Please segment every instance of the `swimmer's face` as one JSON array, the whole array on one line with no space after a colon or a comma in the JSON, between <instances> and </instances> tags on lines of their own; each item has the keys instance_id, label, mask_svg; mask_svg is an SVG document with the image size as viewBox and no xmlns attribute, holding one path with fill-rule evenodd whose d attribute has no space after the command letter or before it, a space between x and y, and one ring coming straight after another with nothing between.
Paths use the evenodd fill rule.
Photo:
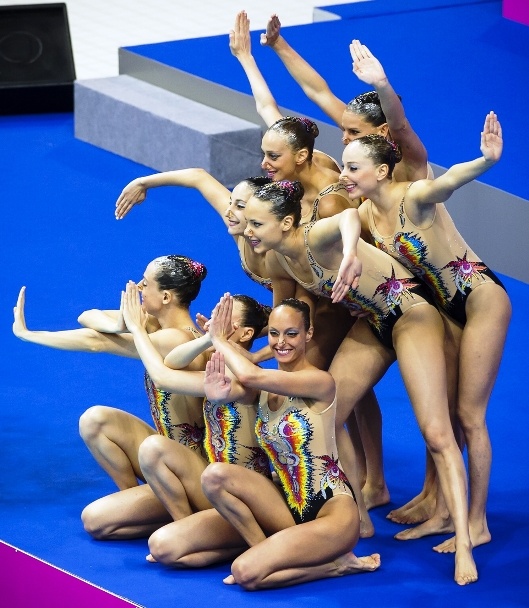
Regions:
<instances>
[{"instance_id":1,"label":"swimmer's face","mask_svg":"<svg viewBox=\"0 0 529 608\"><path fill-rule=\"evenodd\" d=\"M343 112L342 121L342 143L346 145L360 137L371 134L387 135L387 124L385 123L378 127L376 127L368 122L363 116L351 111L347 110Z\"/></svg>"},{"instance_id":2,"label":"swimmer's face","mask_svg":"<svg viewBox=\"0 0 529 608\"><path fill-rule=\"evenodd\" d=\"M263 160L261 166L266 172L268 177L274 181L289 180L295 179L297 169L300 164L300 154L293 151L285 137L279 133L274 131L267 131L264 135L262 141Z\"/></svg>"},{"instance_id":3,"label":"swimmer's face","mask_svg":"<svg viewBox=\"0 0 529 608\"><path fill-rule=\"evenodd\" d=\"M379 173L372 159L368 157L363 146L357 142L353 141L345 147L342 158L343 162L343 169L340 175L340 181L345 187L348 193L350 199L354 199L363 196L369 197L370 193L376 188L379 182Z\"/></svg>"},{"instance_id":4,"label":"swimmer's face","mask_svg":"<svg viewBox=\"0 0 529 608\"><path fill-rule=\"evenodd\" d=\"M157 316L157 314L161 308L164 294L164 290L161 290L155 277L158 269L156 264L153 260L147 267L141 280L138 285L141 291L142 307L145 312L154 316Z\"/></svg>"},{"instance_id":5,"label":"swimmer's face","mask_svg":"<svg viewBox=\"0 0 529 608\"><path fill-rule=\"evenodd\" d=\"M239 235L243 235L246 225L246 220L244 216L244 211L247 203L253 192L246 182L240 182L232 191L228 208L225 214L228 224L228 233L235 236Z\"/></svg>"},{"instance_id":6,"label":"swimmer's face","mask_svg":"<svg viewBox=\"0 0 529 608\"><path fill-rule=\"evenodd\" d=\"M305 328L305 323L303 315L300 311L290 306L280 305L272 310L269 318L268 329L268 341L274 355L279 364L284 366L295 362L305 355L306 345L312 336L312 327L307 331Z\"/></svg>"},{"instance_id":7,"label":"swimmer's face","mask_svg":"<svg viewBox=\"0 0 529 608\"><path fill-rule=\"evenodd\" d=\"M245 216L247 224L244 234L255 253L264 253L269 250L273 249L281 243L284 235L284 231L282 227L282 223L271 211L272 206L269 202L260 200L252 196L247 203L245 211Z\"/></svg>"}]
</instances>

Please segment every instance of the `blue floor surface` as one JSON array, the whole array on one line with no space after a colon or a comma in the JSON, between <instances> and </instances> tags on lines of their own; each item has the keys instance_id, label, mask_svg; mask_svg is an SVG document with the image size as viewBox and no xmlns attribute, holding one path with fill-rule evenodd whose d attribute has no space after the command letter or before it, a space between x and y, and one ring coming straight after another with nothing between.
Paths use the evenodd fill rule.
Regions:
<instances>
[{"instance_id":1,"label":"blue floor surface","mask_svg":"<svg viewBox=\"0 0 529 608\"><path fill-rule=\"evenodd\" d=\"M281 608L295 604L308 608L365 605L375 608L422 606L501 607L527 607L526 565L529 558L527 411L527 326L521 310L529 297L529 286L503 276L513 301L514 315L499 379L490 404L489 423L495 453L488 514L494 542L475 550L481 581L465 589L452 583L453 557L435 554L431 549L440 537L400 544L391 537L402 528L385 520L385 513L409 500L420 488L423 472L423 445L396 367L392 368L376 390L383 408L387 478L393 502L372 512L377 535L358 544L358 554L381 552L382 568L373 574L321 581L283 590L250 593L221 584L229 565L198 571L175 571L145 562L146 541L94 542L83 532L79 516L85 504L115 489L90 456L77 433L77 418L89 405L104 404L124 408L148 420L148 407L142 384L141 363L109 356L56 351L19 341L11 334L12 312L20 286L27 285L26 318L30 329L58 329L76 327L77 314L88 308L115 308L126 280L139 277L150 260L161 254L184 253L203 261L210 271L192 311L208 312L224 290L245 292L266 302L268 295L243 274L234 248L219 219L195 193L177 188L152 191L146 202L119 223L113 217L114 202L125 183L150 170L74 139L72 115L59 115L0 118L3 144L0 153L4 176L1 212L1 251L5 301L0 314L0 331L3 353L0 414L2 475L0 479L0 539L5 541L107 589L150 608L224 605Z\"/></svg>"}]
</instances>

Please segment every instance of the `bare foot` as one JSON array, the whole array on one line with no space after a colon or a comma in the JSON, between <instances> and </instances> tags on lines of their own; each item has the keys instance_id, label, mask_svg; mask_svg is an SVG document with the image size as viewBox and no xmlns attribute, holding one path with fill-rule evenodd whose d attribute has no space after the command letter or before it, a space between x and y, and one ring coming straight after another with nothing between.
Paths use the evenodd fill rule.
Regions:
<instances>
[{"instance_id":1,"label":"bare foot","mask_svg":"<svg viewBox=\"0 0 529 608\"><path fill-rule=\"evenodd\" d=\"M224 579L223 578L223 583L227 585L232 585L236 584L234 577L231 574Z\"/></svg>"},{"instance_id":2,"label":"bare foot","mask_svg":"<svg viewBox=\"0 0 529 608\"><path fill-rule=\"evenodd\" d=\"M457 584L462 586L470 584L478 580L478 575L476 566L470 548L458 549L455 558L455 572L454 579Z\"/></svg>"},{"instance_id":3,"label":"bare foot","mask_svg":"<svg viewBox=\"0 0 529 608\"><path fill-rule=\"evenodd\" d=\"M153 563L156 563L156 561L152 554L148 554L146 557L146 561Z\"/></svg>"},{"instance_id":4,"label":"bare foot","mask_svg":"<svg viewBox=\"0 0 529 608\"><path fill-rule=\"evenodd\" d=\"M450 518L443 518L436 516L413 528L409 528L398 533L393 537L399 540L412 540L421 538L425 536L450 533L454 531L454 527Z\"/></svg>"},{"instance_id":5,"label":"bare foot","mask_svg":"<svg viewBox=\"0 0 529 608\"><path fill-rule=\"evenodd\" d=\"M369 538L375 535L375 531L374 526L369 517L365 519L361 517L360 524L360 538Z\"/></svg>"},{"instance_id":6,"label":"bare foot","mask_svg":"<svg viewBox=\"0 0 529 608\"><path fill-rule=\"evenodd\" d=\"M374 487L365 485L362 489L362 493L367 510L388 504L390 500L390 495L387 487L384 483L384 487Z\"/></svg>"},{"instance_id":7,"label":"bare foot","mask_svg":"<svg viewBox=\"0 0 529 608\"><path fill-rule=\"evenodd\" d=\"M487 543L491 541L491 535L486 522L484 525L480 525L478 531L471 526L469 528L470 540L474 548ZM456 550L456 537L454 536L436 546L433 547L433 550L439 553L454 553Z\"/></svg>"},{"instance_id":8,"label":"bare foot","mask_svg":"<svg viewBox=\"0 0 529 608\"><path fill-rule=\"evenodd\" d=\"M390 511L386 517L395 523L406 524L414 524L424 522L433 517L436 505L436 497L435 493L429 493L421 498L418 498L422 495L416 497L411 501L402 507Z\"/></svg>"},{"instance_id":9,"label":"bare foot","mask_svg":"<svg viewBox=\"0 0 529 608\"><path fill-rule=\"evenodd\" d=\"M374 571L379 568L381 561L380 555L376 553L369 556L359 557L350 552L335 560L335 564L339 567L340 575L347 575Z\"/></svg>"}]
</instances>

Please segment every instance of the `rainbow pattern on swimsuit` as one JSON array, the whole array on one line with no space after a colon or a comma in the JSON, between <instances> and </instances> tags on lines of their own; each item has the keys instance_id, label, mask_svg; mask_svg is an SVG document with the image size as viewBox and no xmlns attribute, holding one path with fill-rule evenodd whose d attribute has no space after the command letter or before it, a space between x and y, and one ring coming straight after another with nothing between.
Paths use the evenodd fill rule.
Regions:
<instances>
[{"instance_id":1,"label":"rainbow pattern on swimsuit","mask_svg":"<svg viewBox=\"0 0 529 608\"><path fill-rule=\"evenodd\" d=\"M241 420L241 416L234 402L222 404L211 402L205 398L204 403L205 434L204 441L204 449L209 462L217 462L236 463L237 457L237 452L236 433L240 426Z\"/></svg>"},{"instance_id":2,"label":"rainbow pattern on swimsuit","mask_svg":"<svg viewBox=\"0 0 529 608\"><path fill-rule=\"evenodd\" d=\"M429 253L427 245L416 235L409 233L398 232L394 237L394 248L399 260L417 276L428 285L433 292L436 299L444 309L449 301L449 292L441 277L440 272L426 261Z\"/></svg>"},{"instance_id":3,"label":"rainbow pattern on swimsuit","mask_svg":"<svg viewBox=\"0 0 529 608\"><path fill-rule=\"evenodd\" d=\"M170 438L175 439L172 433L172 426L170 420L170 414L167 405L171 397L171 393L157 388L147 372L145 372L144 381L145 387L149 401L151 415L159 434Z\"/></svg>"},{"instance_id":4,"label":"rainbow pattern on swimsuit","mask_svg":"<svg viewBox=\"0 0 529 608\"><path fill-rule=\"evenodd\" d=\"M382 330L384 317L384 313L374 301L357 292L358 290L349 289L347 294L341 303L351 310L364 313L368 313L366 319L375 329L380 334ZM319 286L320 293L326 297L331 297L332 293L332 289L335 281L331 278Z\"/></svg>"},{"instance_id":5,"label":"rainbow pattern on swimsuit","mask_svg":"<svg viewBox=\"0 0 529 608\"><path fill-rule=\"evenodd\" d=\"M472 262L467 260L467 250L462 258L457 257L457 260L450 262L442 268L450 268L454 282L458 291L465 295L465 290L471 288L473 277L477 277L481 271L488 269L482 262Z\"/></svg>"},{"instance_id":6,"label":"rainbow pattern on swimsuit","mask_svg":"<svg viewBox=\"0 0 529 608\"><path fill-rule=\"evenodd\" d=\"M290 509L301 516L303 512L307 507L312 494L311 484L313 471L312 456L308 448L313 432L307 417L299 409L293 409L286 412L280 419L278 423L272 425L262 419L260 409L256 421L256 433L260 444L270 460L279 478Z\"/></svg>"}]
</instances>

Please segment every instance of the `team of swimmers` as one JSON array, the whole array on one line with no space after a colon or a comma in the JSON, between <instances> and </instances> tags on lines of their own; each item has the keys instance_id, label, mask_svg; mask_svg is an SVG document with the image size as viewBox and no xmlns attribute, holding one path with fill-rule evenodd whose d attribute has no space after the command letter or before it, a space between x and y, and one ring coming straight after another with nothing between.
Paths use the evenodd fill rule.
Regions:
<instances>
[{"instance_id":1,"label":"team of swimmers","mask_svg":"<svg viewBox=\"0 0 529 608\"><path fill-rule=\"evenodd\" d=\"M87 310L79 316L80 329L48 332L28 330L24 318L25 291L22 287L15 309L13 331L18 338L57 349L108 353L142 359L153 426L123 410L101 405L91 407L80 417L80 434L96 460L119 488L84 508L81 521L89 534L98 539L148 538L150 561L178 567L198 567L231 560L231 573L223 582L254 590L289 585L317 579L378 570L380 555L358 557L352 552L359 538L375 534L368 510L390 502L383 468L380 409L373 388L396 359L427 450L427 473L423 490L414 500L387 515L396 522L420 524L395 536L403 540L439 533L455 533L434 550L455 553L455 582L464 586L479 578L472 548L492 540L485 517L492 451L484 417L503 351L511 310L503 284L461 237L443 204L455 190L479 176L501 158L502 129L494 112L488 113L481 136L481 157L451 167L442 177L434 178L422 143L407 121L404 110L378 59L356 39L350 46L354 74L373 89L346 104L333 95L324 79L291 48L281 34L277 15L271 18L260 42L272 48L304 90L343 130L343 170L330 156L314 148L319 128L309 118L283 117L251 53L249 21L245 11L238 14L228 45L249 78L258 111L268 127L262 141L264 176L245 178L231 192L203 169L191 168L137 178L124 188L116 203L116 219L123 219L154 187L172 185L195 188L220 215L237 248L245 274L263 287L263 299L273 300L271 308L246 295L223 294L209 318L192 319L189 310L208 272L203 264L184 255L165 255L150 261L139 284L129 282L122 291L120 310ZM255 339L267 334L267 346L252 350ZM277 369L259 366L260 361L274 358ZM461 455L468 450L468 475ZM486 334L488 349L480 348Z\"/></svg>"}]
</instances>

